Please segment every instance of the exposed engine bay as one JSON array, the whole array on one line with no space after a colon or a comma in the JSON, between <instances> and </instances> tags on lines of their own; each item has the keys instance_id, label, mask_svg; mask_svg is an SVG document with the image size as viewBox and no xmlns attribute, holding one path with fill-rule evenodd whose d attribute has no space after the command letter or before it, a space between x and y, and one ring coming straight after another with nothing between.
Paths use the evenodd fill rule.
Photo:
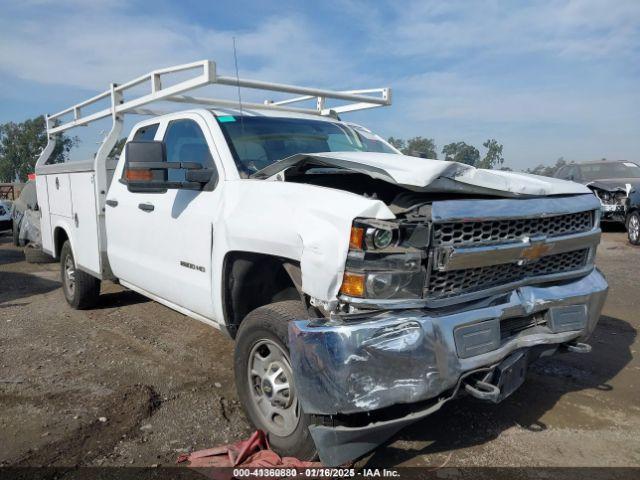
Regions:
<instances>
[{"instance_id":1,"label":"exposed engine bay","mask_svg":"<svg viewBox=\"0 0 640 480\"><path fill-rule=\"evenodd\" d=\"M347 191L367 198L384 202L395 215L393 220L354 219L338 309L334 314L355 314L370 309L446 306L486 298L506 285L521 284L546 275L581 275L589 268L590 233L596 223L592 212L584 211L581 201L567 209L567 196L557 195L555 200L547 196L544 201L532 193L514 196L511 184L498 191L495 187L500 180L488 176L478 179L470 186L458 181L466 166L456 171L449 165L425 187L417 187L418 179L412 179L412 185L391 182L394 171L373 167L371 173L361 166L354 168L345 161L311 155L279 172L273 180L308 184ZM575 234L584 235L585 240L559 249L555 243L538 247L548 254L541 260L523 251L535 237L537 243L549 237L561 238ZM522 220L504 219L504 211L515 209ZM503 252L500 259L492 259L490 251L498 248ZM551 191L557 186L552 183L543 187ZM589 190L576 184L583 194ZM559 210L554 202L563 203Z\"/></svg>"},{"instance_id":2,"label":"exposed engine bay","mask_svg":"<svg viewBox=\"0 0 640 480\"><path fill-rule=\"evenodd\" d=\"M390 207L391 211L399 217L421 206L437 200L462 199L487 199L492 197L488 195L474 194L461 195L460 193L432 192L427 193L413 191L403 186L374 178L366 174L340 169L333 169L326 171L318 169L314 172L287 172L285 179L290 182L310 184L325 187L339 189L363 196L367 198L380 200Z\"/></svg>"},{"instance_id":3,"label":"exposed engine bay","mask_svg":"<svg viewBox=\"0 0 640 480\"><path fill-rule=\"evenodd\" d=\"M595 181L586 185L588 186L600 201L602 206L602 221L620 222L624 223L626 218L628 198L632 188L631 184L619 185L608 182Z\"/></svg>"}]
</instances>

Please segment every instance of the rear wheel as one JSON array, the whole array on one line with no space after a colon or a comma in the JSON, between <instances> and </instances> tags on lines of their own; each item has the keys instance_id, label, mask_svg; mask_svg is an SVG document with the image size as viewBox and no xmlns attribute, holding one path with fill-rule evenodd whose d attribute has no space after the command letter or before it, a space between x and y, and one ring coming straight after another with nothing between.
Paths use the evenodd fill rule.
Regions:
<instances>
[{"instance_id":1,"label":"rear wheel","mask_svg":"<svg viewBox=\"0 0 640 480\"><path fill-rule=\"evenodd\" d=\"M636 211L630 213L627 219L627 230L629 242L634 245L640 245L640 212Z\"/></svg>"},{"instance_id":2,"label":"rear wheel","mask_svg":"<svg viewBox=\"0 0 640 480\"><path fill-rule=\"evenodd\" d=\"M294 384L288 346L288 322L295 319L306 318L308 314L300 301L283 301L260 307L249 313L241 324L236 340L235 353L235 377L237 390L246 414L253 426L266 432L273 449L282 456L290 456L305 460L313 460L316 456L316 447L309 432L310 416L304 413L298 399Z\"/></svg>"},{"instance_id":3,"label":"rear wheel","mask_svg":"<svg viewBox=\"0 0 640 480\"><path fill-rule=\"evenodd\" d=\"M75 309L85 309L90 308L96 304L100 290L100 280L76 268L76 265L70 243L66 241L62 248L60 257L61 275L63 290L67 303Z\"/></svg>"}]
</instances>

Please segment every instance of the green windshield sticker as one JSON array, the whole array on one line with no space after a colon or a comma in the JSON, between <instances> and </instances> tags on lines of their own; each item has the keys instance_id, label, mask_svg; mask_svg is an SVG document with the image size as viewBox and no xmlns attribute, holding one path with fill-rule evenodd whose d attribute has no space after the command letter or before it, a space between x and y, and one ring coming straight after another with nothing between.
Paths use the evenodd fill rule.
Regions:
<instances>
[{"instance_id":1,"label":"green windshield sticker","mask_svg":"<svg viewBox=\"0 0 640 480\"><path fill-rule=\"evenodd\" d=\"M236 120L234 116L228 115L226 116L221 116L217 117L218 122L223 123L231 122L235 122Z\"/></svg>"}]
</instances>

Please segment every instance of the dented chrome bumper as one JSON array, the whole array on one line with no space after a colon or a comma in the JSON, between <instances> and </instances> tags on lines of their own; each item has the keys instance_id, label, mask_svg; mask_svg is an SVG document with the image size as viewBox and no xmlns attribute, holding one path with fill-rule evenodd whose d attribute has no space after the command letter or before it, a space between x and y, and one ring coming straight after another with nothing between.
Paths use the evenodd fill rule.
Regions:
<instances>
[{"instance_id":1,"label":"dented chrome bumper","mask_svg":"<svg viewBox=\"0 0 640 480\"><path fill-rule=\"evenodd\" d=\"M386 437L380 429L393 433L403 426L435 410L457 393L461 380L467 375L484 367L495 365L514 351L547 344L552 349L562 344L588 338L595 328L609 288L602 274L595 269L585 277L559 285L537 286L523 286L513 291L496 304L472 308L459 306L454 309L392 311L357 321L334 323L330 321L300 320L291 323L289 329L290 351L297 393L305 413L331 416L375 411L399 404L412 404L433 398L434 404L424 411L405 417L350 429L344 426L316 426L310 428L324 462L340 461L340 447L357 441L362 446L371 441L367 433L375 433L375 442L381 443ZM521 319L531 319L531 323L519 323L526 328L512 335L504 331L506 325L517 325Z\"/></svg>"}]
</instances>

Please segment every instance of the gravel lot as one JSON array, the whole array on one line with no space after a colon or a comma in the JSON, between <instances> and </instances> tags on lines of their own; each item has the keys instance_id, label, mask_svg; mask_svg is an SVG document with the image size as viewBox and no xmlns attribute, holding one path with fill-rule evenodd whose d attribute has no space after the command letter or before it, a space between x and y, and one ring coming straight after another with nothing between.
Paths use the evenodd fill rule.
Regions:
<instances>
[{"instance_id":1,"label":"gravel lot","mask_svg":"<svg viewBox=\"0 0 640 480\"><path fill-rule=\"evenodd\" d=\"M68 307L59 288L58 264L26 264L22 252L11 245L9 233L0 236L0 465L171 465L180 453L239 440L251 432L238 403L232 373L232 342L215 330L108 282L103 286L100 306L91 311L75 311ZM358 463L369 466L473 466L640 466L640 373L638 329L640 322L640 249L627 244L624 232L606 232L596 261L607 276L611 287L605 310L592 341L593 351L590 355L566 354L534 364L525 385L504 403L495 406L468 399L453 401L439 412L400 433L393 441Z\"/></svg>"}]
</instances>

